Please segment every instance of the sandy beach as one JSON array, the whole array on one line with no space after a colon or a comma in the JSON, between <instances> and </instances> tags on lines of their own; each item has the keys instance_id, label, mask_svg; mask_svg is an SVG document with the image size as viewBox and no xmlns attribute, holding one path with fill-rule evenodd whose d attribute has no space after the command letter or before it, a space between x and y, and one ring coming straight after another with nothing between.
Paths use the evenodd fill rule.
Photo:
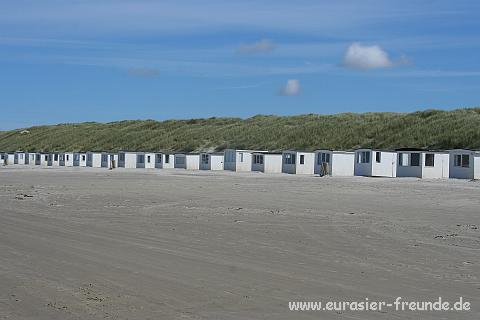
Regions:
<instances>
[{"instance_id":1,"label":"sandy beach","mask_svg":"<svg viewBox=\"0 0 480 320\"><path fill-rule=\"evenodd\" d=\"M480 182L461 180L423 180L412 178L324 178L298 175L170 170L112 170L85 168L35 168L9 166L0 168L0 319L399 319L480 319ZM288 301L385 300L389 302L400 296L405 300L436 300L440 296L445 300L454 302L460 297L471 302L471 310L460 312L402 312L391 310L362 312L346 311L289 311Z\"/></svg>"}]
</instances>

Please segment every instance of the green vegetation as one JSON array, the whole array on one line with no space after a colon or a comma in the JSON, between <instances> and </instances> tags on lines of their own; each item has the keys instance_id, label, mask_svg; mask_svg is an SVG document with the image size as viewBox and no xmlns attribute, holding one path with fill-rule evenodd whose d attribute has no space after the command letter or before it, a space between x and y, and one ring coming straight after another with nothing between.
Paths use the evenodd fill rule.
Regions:
<instances>
[{"instance_id":1,"label":"green vegetation","mask_svg":"<svg viewBox=\"0 0 480 320\"><path fill-rule=\"evenodd\" d=\"M411 113L365 113L361 114L349 113L330 115L269 116L261 115L246 119L234 118L218 118L158 121L149 120L141 121L124 121L108 123L98 123L62 124L51 126L37 126L31 128L0 132L0 150L5 151L25 150L32 151L79 151L158 150L185 151L220 150L227 148L274 150L295 149L313 150L322 148L331 149L351 149L365 147L392 149L402 147L414 147L436 149L467 148L480 148L480 107L450 111L429 110Z\"/></svg>"}]
</instances>

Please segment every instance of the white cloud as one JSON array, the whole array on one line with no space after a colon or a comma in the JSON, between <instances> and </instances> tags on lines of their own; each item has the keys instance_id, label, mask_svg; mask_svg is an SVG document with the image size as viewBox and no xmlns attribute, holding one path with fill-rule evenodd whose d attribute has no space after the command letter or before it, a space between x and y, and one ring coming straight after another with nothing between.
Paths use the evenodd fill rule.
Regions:
<instances>
[{"instance_id":1,"label":"white cloud","mask_svg":"<svg viewBox=\"0 0 480 320\"><path fill-rule=\"evenodd\" d=\"M387 52L377 45L368 46L357 43L352 43L348 48L344 56L343 64L345 67L364 70L382 68L386 68L394 66L394 64L391 60Z\"/></svg>"},{"instance_id":2,"label":"white cloud","mask_svg":"<svg viewBox=\"0 0 480 320\"><path fill-rule=\"evenodd\" d=\"M264 53L273 51L276 47L276 46L272 40L268 39L262 39L262 40L249 44L243 44L239 47L237 51L238 53L247 54Z\"/></svg>"},{"instance_id":3,"label":"white cloud","mask_svg":"<svg viewBox=\"0 0 480 320\"><path fill-rule=\"evenodd\" d=\"M287 81L287 82L280 90L280 95L289 96L296 96L300 94L301 92L301 90L300 81L296 79L291 79Z\"/></svg>"}]
</instances>

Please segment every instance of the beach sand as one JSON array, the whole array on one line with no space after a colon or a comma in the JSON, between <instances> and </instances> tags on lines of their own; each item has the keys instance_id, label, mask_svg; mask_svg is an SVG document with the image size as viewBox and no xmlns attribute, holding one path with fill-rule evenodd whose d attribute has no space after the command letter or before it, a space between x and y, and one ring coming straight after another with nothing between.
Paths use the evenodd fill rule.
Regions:
<instances>
[{"instance_id":1,"label":"beach sand","mask_svg":"<svg viewBox=\"0 0 480 320\"><path fill-rule=\"evenodd\" d=\"M457 180L423 180L412 178L338 178L274 174L168 170L68 168L36 168L9 166L0 168L0 319L326 319L480 319L480 182ZM460 297L472 303L470 312L399 312L392 309L365 312L355 311L289 311L288 301L362 301L366 299L391 302L399 296L406 301L436 301L440 295L444 300L454 302Z\"/></svg>"}]
</instances>

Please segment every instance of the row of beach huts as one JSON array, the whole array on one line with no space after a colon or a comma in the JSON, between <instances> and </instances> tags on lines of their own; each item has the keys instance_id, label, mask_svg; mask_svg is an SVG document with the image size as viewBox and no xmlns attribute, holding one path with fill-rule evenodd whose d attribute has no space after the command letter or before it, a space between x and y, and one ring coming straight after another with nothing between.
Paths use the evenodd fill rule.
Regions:
<instances>
[{"instance_id":1,"label":"row of beach huts","mask_svg":"<svg viewBox=\"0 0 480 320\"><path fill-rule=\"evenodd\" d=\"M140 152L72 152L32 153L26 152L0 153L0 163L4 165L15 164L37 166L49 166L115 168L149 168L153 169L172 168L181 168L189 170L219 170L242 171L255 171L267 173L280 173L331 176L411 177L426 178L443 178L480 179L480 151L461 149L445 151L431 151L404 148L392 151L385 150L363 149L352 151L343 151L321 150L314 152L291 150L277 153L264 151L228 149L222 152L188 153Z\"/></svg>"}]
</instances>

